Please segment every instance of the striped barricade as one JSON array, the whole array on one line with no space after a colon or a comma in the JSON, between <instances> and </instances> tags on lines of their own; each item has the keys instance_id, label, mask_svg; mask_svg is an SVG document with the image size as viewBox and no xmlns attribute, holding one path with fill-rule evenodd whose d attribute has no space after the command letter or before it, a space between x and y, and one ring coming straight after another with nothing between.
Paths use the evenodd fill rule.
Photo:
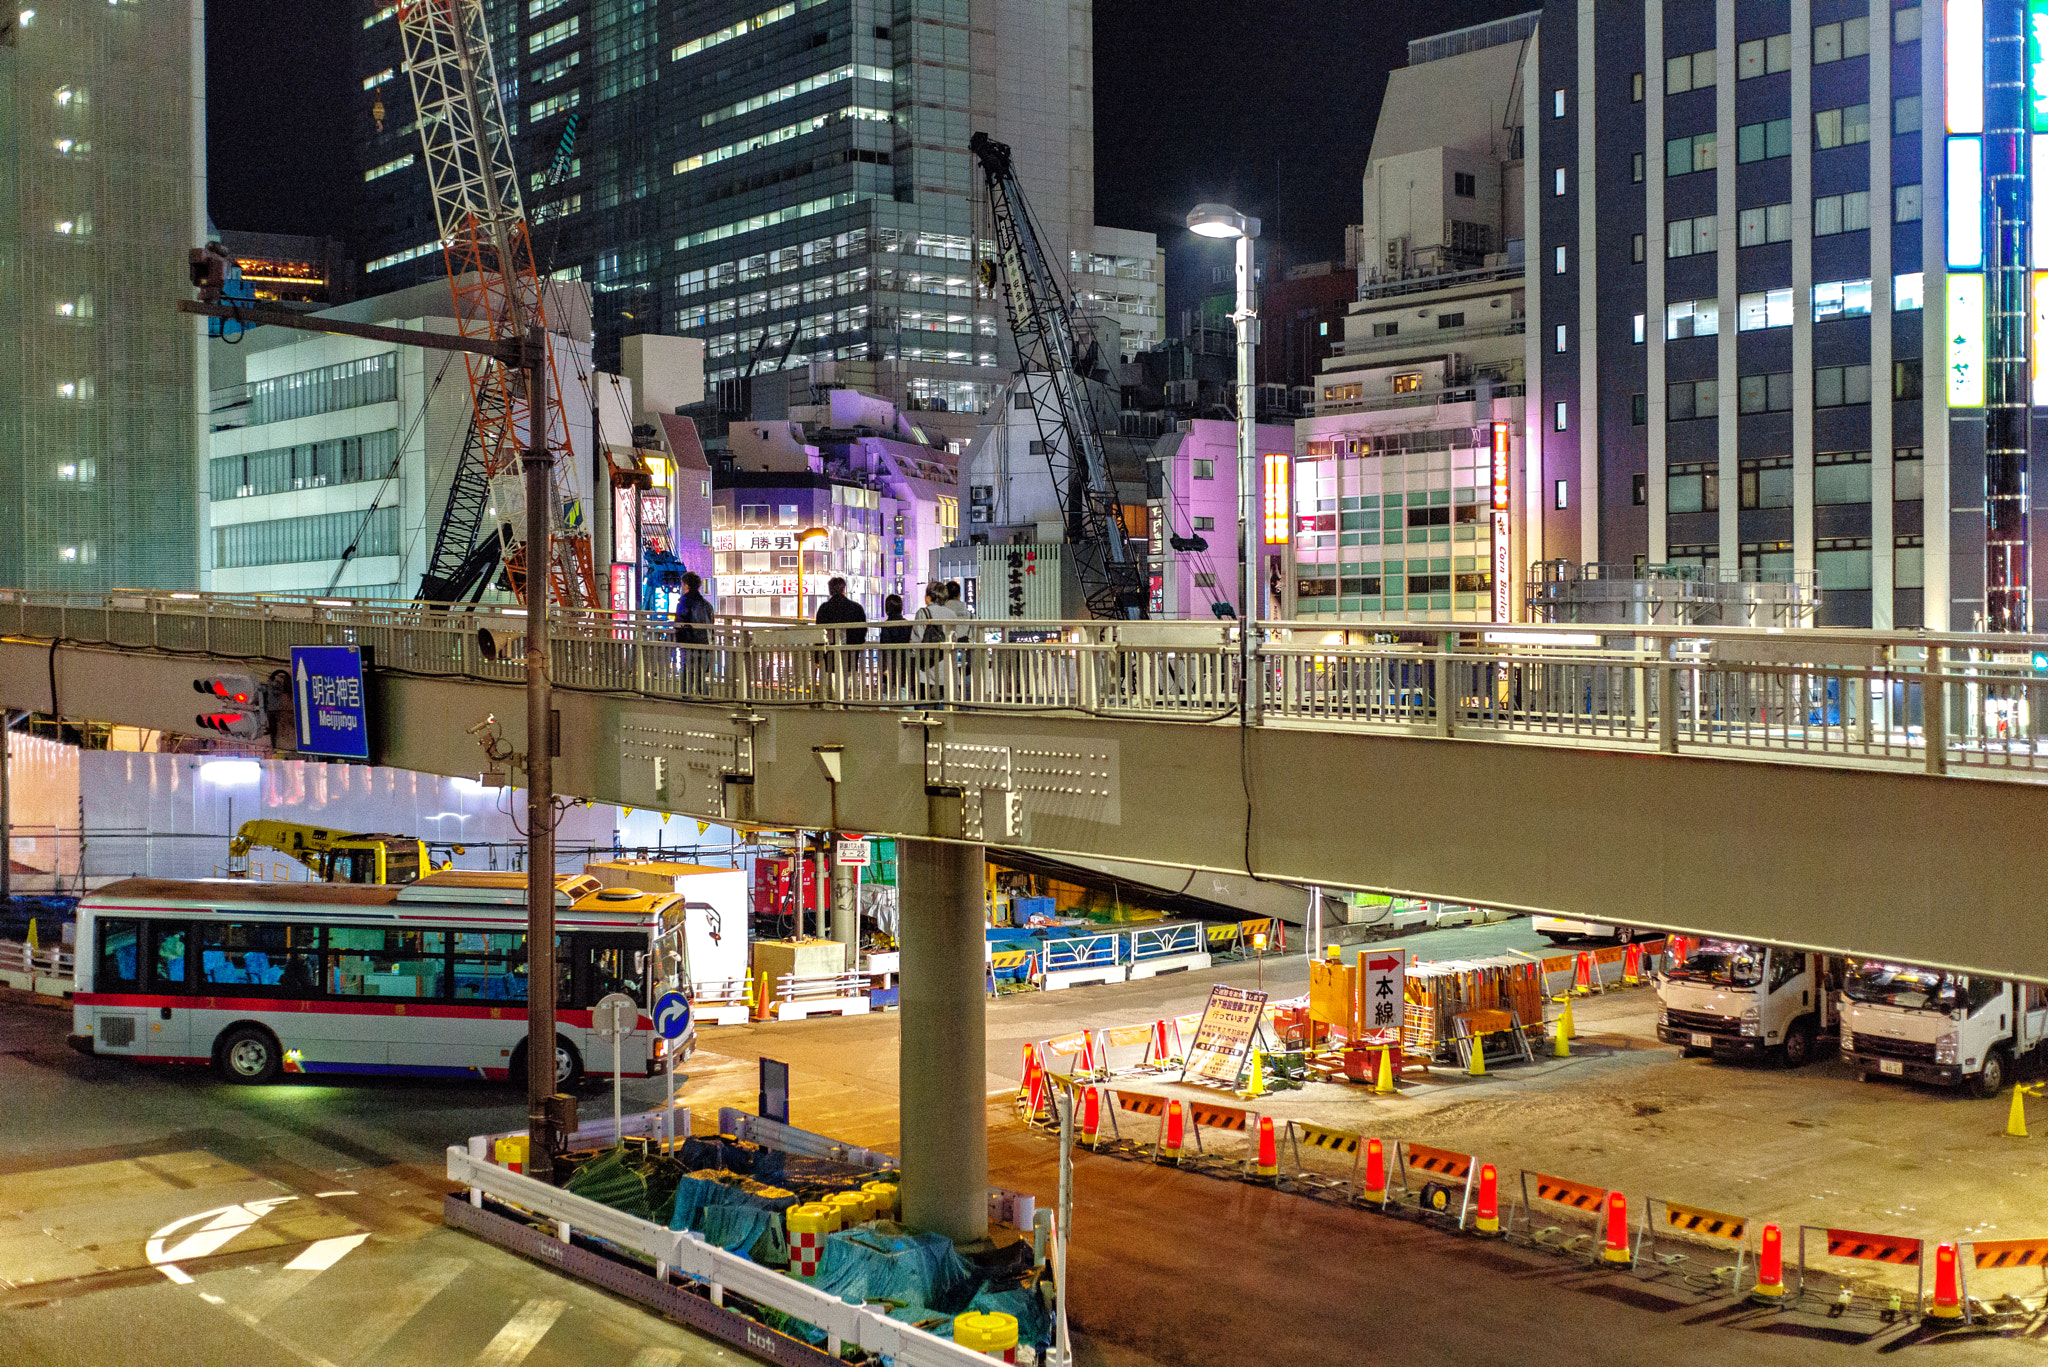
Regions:
<instances>
[{"instance_id":1,"label":"striped barricade","mask_svg":"<svg viewBox=\"0 0 2048 1367\"><path fill-rule=\"evenodd\" d=\"M1210 924L1206 927L1207 949L1213 958L1240 957L1246 948L1240 923L1232 923Z\"/></svg>"},{"instance_id":2,"label":"striped barricade","mask_svg":"<svg viewBox=\"0 0 2048 1367\"><path fill-rule=\"evenodd\" d=\"M1184 1110L1195 1154L1192 1162L1184 1158L1183 1166L1225 1166L1232 1175L1240 1175L1254 1159L1250 1145L1257 1126L1257 1114L1246 1109L1202 1101L1186 1101ZM1235 1158L1208 1154L1204 1131L1217 1131L1245 1136L1247 1151Z\"/></svg>"},{"instance_id":3,"label":"striped barricade","mask_svg":"<svg viewBox=\"0 0 2048 1367\"><path fill-rule=\"evenodd\" d=\"M1294 1151L1295 1172L1292 1180L1299 1185L1326 1190L1347 1191L1352 1197L1360 1194L1359 1169L1363 1159L1366 1138L1361 1134L1324 1127L1304 1121L1288 1121L1288 1141ZM1301 1150L1303 1146L1351 1160L1347 1178L1339 1179L1308 1169L1302 1160Z\"/></svg>"},{"instance_id":4,"label":"striped barricade","mask_svg":"<svg viewBox=\"0 0 2048 1367\"><path fill-rule=\"evenodd\" d=\"M1167 1098L1155 1094L1118 1091L1115 1095L1116 1109L1153 1118L1158 1122L1151 1146L1153 1157L1157 1159L1164 1137ZM1138 1148L1145 1147L1139 1140L1125 1141ZM1116 1126L1118 1141L1123 1141L1120 1126Z\"/></svg>"},{"instance_id":5,"label":"striped barricade","mask_svg":"<svg viewBox=\"0 0 2048 1367\"><path fill-rule=\"evenodd\" d=\"M1974 1321L1969 1283L1970 1272L1987 1273L2032 1269L2036 1275L2031 1279L2048 1287L2048 1238L1996 1240L1969 1240L1964 1243L1967 1253L1959 1259L1961 1303L1966 1321Z\"/></svg>"},{"instance_id":6,"label":"striped barricade","mask_svg":"<svg viewBox=\"0 0 2048 1367\"><path fill-rule=\"evenodd\" d=\"M1546 1244L1545 1234L1563 1232L1556 1226L1540 1231L1533 1227L1538 1202L1550 1211L1569 1211L1586 1217L1592 1224L1591 1231L1559 1240L1554 1246L1570 1250L1582 1240L1591 1239L1596 1241L1610 1189L1524 1168L1520 1173L1519 1194L1512 1202L1504 1227L1505 1232L1512 1235L1520 1222L1532 1243Z\"/></svg>"},{"instance_id":7,"label":"striped barricade","mask_svg":"<svg viewBox=\"0 0 2048 1367\"><path fill-rule=\"evenodd\" d=\"M1473 1156L1407 1141L1400 1141L1396 1146L1397 1162L1403 1192L1414 1196L1420 1209L1427 1214L1448 1215L1451 1193L1457 1191L1458 1209L1456 1227L1463 1230L1470 1211L1473 1184L1478 1166ZM1426 1179L1419 1190L1410 1171Z\"/></svg>"},{"instance_id":8,"label":"striped barricade","mask_svg":"<svg viewBox=\"0 0 2048 1367\"><path fill-rule=\"evenodd\" d=\"M1030 950L990 950L988 957L987 995L997 995L1005 982L1023 988L1031 987L1035 974L1035 953Z\"/></svg>"},{"instance_id":9,"label":"striped barricade","mask_svg":"<svg viewBox=\"0 0 2048 1367\"><path fill-rule=\"evenodd\" d=\"M1819 1236L1813 1255L1839 1259L1911 1267L1916 1271L1915 1315L1924 1303L1925 1283L1924 1256L1925 1240L1914 1237L1802 1225L1799 1232L1797 1293L1804 1294L1809 1262L1808 1234Z\"/></svg>"},{"instance_id":10,"label":"striped barricade","mask_svg":"<svg viewBox=\"0 0 2048 1367\"><path fill-rule=\"evenodd\" d=\"M1647 1255L1667 1264L1687 1259L1685 1254L1658 1255L1658 1237L1720 1249L1732 1248L1736 1256L1730 1290L1736 1294L1743 1294L1742 1278L1745 1266L1754 1262L1754 1252L1749 1237L1750 1217L1686 1205L1653 1196L1646 1199L1633 1266L1638 1269Z\"/></svg>"}]
</instances>

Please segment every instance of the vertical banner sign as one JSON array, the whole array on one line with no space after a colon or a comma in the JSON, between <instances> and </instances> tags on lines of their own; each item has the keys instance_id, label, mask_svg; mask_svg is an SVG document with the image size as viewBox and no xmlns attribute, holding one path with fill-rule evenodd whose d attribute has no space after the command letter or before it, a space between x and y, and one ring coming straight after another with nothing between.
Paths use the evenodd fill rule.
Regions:
<instances>
[{"instance_id":1,"label":"vertical banner sign","mask_svg":"<svg viewBox=\"0 0 2048 1367\"><path fill-rule=\"evenodd\" d=\"M1360 1030L1399 1030L1403 1022L1406 951L1396 949L1363 953L1360 960L1363 971L1360 981Z\"/></svg>"},{"instance_id":2,"label":"vertical banner sign","mask_svg":"<svg viewBox=\"0 0 2048 1367\"><path fill-rule=\"evenodd\" d=\"M1952 274L1947 277L1946 318L1946 368L1948 403L1951 408L1982 407L1985 401L1985 339L1984 282L1982 275Z\"/></svg>"},{"instance_id":3,"label":"vertical banner sign","mask_svg":"<svg viewBox=\"0 0 2048 1367\"><path fill-rule=\"evenodd\" d=\"M1982 134L1984 123L1984 24L1982 0L1946 0L1944 7L1945 109L1947 130L1951 133Z\"/></svg>"},{"instance_id":4,"label":"vertical banner sign","mask_svg":"<svg viewBox=\"0 0 2048 1367\"><path fill-rule=\"evenodd\" d=\"M2048 406L2048 371L2044 371L2044 362L2048 362L2048 271L2036 271L2032 276L2032 403L2037 406ZM2036 180L2048 182L2048 174L2041 174Z\"/></svg>"},{"instance_id":5,"label":"vertical banner sign","mask_svg":"<svg viewBox=\"0 0 2048 1367\"><path fill-rule=\"evenodd\" d=\"M1495 421L1491 431L1492 619L1504 623L1512 620L1510 530L1510 491L1511 455L1508 423Z\"/></svg>"},{"instance_id":6,"label":"vertical banner sign","mask_svg":"<svg viewBox=\"0 0 2048 1367\"><path fill-rule=\"evenodd\" d=\"M1291 517L1291 496L1290 479L1292 456L1286 453L1268 453L1263 458L1264 499L1263 504L1263 540L1266 545L1283 545L1288 542Z\"/></svg>"},{"instance_id":7,"label":"vertical banner sign","mask_svg":"<svg viewBox=\"0 0 2048 1367\"><path fill-rule=\"evenodd\" d=\"M1268 997L1262 992L1217 985L1213 988L1191 1045L1180 1081L1201 1080L1234 1089L1243 1070Z\"/></svg>"},{"instance_id":8,"label":"vertical banner sign","mask_svg":"<svg viewBox=\"0 0 2048 1367\"><path fill-rule=\"evenodd\" d=\"M2029 0L2027 21L2026 58L2028 73L2028 129L2035 133L2048 133L2048 0Z\"/></svg>"},{"instance_id":9,"label":"vertical banner sign","mask_svg":"<svg viewBox=\"0 0 2048 1367\"><path fill-rule=\"evenodd\" d=\"M1945 217L1947 264L1952 270L1976 270L1982 268L1984 251L1982 161L1981 139L1973 137L1949 137L1946 146L1946 198Z\"/></svg>"}]
</instances>

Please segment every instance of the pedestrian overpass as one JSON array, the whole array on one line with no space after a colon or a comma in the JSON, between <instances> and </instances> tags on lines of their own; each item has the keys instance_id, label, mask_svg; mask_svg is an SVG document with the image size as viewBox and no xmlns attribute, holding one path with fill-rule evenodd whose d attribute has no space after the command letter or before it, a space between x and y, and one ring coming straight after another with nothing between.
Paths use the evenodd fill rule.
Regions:
<instances>
[{"instance_id":1,"label":"pedestrian overpass","mask_svg":"<svg viewBox=\"0 0 2048 1367\"><path fill-rule=\"evenodd\" d=\"M678 648L664 623L628 614L557 615L549 661L559 719L558 793L732 823L853 831L1374 891L1883 956L1972 972L2048 980L2048 935L2038 908L2048 881L2048 751L2042 737L2048 682L2030 658L2048 639L1868 632L1616 627L1409 628L1384 641L1298 623L1261 642L1252 717L1238 716L1238 648L1232 623L982 624L972 646L834 647L815 628L721 621L708 647ZM494 715L511 747L524 752L523 613L186 594L0 592L0 706L147 728L192 732L198 676L283 670L292 645L356 643L369 655L375 760L441 775L476 775L491 768L470 728Z\"/></svg>"}]
</instances>

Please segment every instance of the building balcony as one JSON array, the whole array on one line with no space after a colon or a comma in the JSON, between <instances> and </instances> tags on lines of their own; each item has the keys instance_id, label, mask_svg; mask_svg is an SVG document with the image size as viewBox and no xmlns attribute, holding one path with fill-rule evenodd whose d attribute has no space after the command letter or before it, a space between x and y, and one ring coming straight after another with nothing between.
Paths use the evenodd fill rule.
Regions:
<instances>
[{"instance_id":1,"label":"building balcony","mask_svg":"<svg viewBox=\"0 0 2048 1367\"><path fill-rule=\"evenodd\" d=\"M1519 315L1500 322L1419 332L1412 335L1347 339L1334 347L1331 358L1325 362L1324 374L1358 367L1335 364L1341 358L1375 356L1405 350L1433 352L1444 345L1501 337L1525 335L1526 331L1526 315Z\"/></svg>"},{"instance_id":2,"label":"building balcony","mask_svg":"<svg viewBox=\"0 0 2048 1367\"><path fill-rule=\"evenodd\" d=\"M1445 271L1433 271L1393 275L1381 274L1368 278L1359 288L1358 301L1362 302L1427 292L1452 287L1499 281L1519 280L1526 274L1522 263L1504 264Z\"/></svg>"},{"instance_id":3,"label":"building balcony","mask_svg":"<svg viewBox=\"0 0 2048 1367\"><path fill-rule=\"evenodd\" d=\"M1315 416L1324 416L1442 406L1475 402L1479 396L1479 388L1468 380L1455 386L1409 393L1377 395L1345 400L1324 400L1315 406ZM1492 386L1491 395L1495 398L1516 398L1525 395L1525 382L1517 379L1498 382Z\"/></svg>"}]
</instances>

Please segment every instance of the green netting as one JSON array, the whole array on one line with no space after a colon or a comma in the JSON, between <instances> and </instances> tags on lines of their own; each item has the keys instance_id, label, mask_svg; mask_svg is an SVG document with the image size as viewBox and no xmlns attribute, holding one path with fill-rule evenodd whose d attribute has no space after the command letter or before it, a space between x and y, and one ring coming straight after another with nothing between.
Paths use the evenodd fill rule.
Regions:
<instances>
[{"instance_id":1,"label":"green netting","mask_svg":"<svg viewBox=\"0 0 2048 1367\"><path fill-rule=\"evenodd\" d=\"M629 1164L627 1152L622 1149L614 1149L579 1167L566 1184L568 1193L592 1200L642 1219L650 1218L647 1177Z\"/></svg>"}]
</instances>

